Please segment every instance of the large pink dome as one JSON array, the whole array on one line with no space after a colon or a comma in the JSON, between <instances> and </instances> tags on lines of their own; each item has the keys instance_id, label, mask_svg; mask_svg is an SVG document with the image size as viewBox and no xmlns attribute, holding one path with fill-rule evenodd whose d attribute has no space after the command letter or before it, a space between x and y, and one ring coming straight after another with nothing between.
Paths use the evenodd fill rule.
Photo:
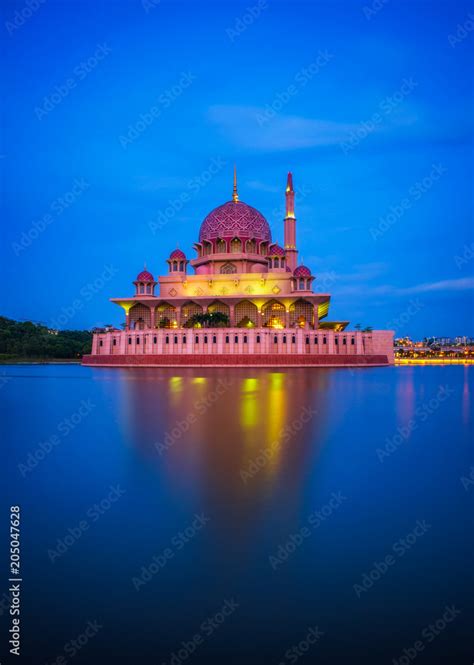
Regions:
<instances>
[{"instance_id":1,"label":"large pink dome","mask_svg":"<svg viewBox=\"0 0 474 665\"><path fill-rule=\"evenodd\" d=\"M271 233L269 225L267 221L259 211L243 202L239 201L229 201L211 211L204 220L201 226L199 236L199 241L215 239L216 238L231 238L235 237L261 240L271 242Z\"/></svg>"}]
</instances>

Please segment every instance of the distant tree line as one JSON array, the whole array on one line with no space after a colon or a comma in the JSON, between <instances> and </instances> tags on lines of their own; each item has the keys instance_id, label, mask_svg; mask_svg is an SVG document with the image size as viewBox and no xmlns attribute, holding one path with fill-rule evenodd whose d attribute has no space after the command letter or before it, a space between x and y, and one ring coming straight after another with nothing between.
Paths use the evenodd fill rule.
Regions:
<instances>
[{"instance_id":1,"label":"distant tree line","mask_svg":"<svg viewBox=\"0 0 474 665\"><path fill-rule=\"evenodd\" d=\"M46 326L29 322L19 322L0 316L0 355L9 357L73 359L78 359L91 351L92 335L90 331L72 330L52 330Z\"/></svg>"}]
</instances>

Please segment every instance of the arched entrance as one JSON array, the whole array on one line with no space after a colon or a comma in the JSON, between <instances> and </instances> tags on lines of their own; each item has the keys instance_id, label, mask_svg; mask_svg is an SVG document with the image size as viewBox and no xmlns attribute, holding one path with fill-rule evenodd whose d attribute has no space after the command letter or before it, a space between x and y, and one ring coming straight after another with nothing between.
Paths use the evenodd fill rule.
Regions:
<instances>
[{"instance_id":1,"label":"arched entrance","mask_svg":"<svg viewBox=\"0 0 474 665\"><path fill-rule=\"evenodd\" d=\"M305 327L308 325L313 326L314 322L314 312L313 305L309 302L303 299L299 299L290 306L290 327Z\"/></svg>"},{"instance_id":2,"label":"arched entrance","mask_svg":"<svg viewBox=\"0 0 474 665\"><path fill-rule=\"evenodd\" d=\"M134 330L143 330L146 328L150 328L151 324L151 315L150 308L144 305L138 303L131 308L129 314L130 316L129 321L129 325L130 329Z\"/></svg>"},{"instance_id":3,"label":"arched entrance","mask_svg":"<svg viewBox=\"0 0 474 665\"><path fill-rule=\"evenodd\" d=\"M243 300L236 304L234 312L235 324L238 327L253 327L258 325L258 311L256 305L251 302L247 300Z\"/></svg>"},{"instance_id":4,"label":"arched entrance","mask_svg":"<svg viewBox=\"0 0 474 665\"><path fill-rule=\"evenodd\" d=\"M263 325L268 327L277 328L284 328L286 320L286 310L283 304L275 300L271 300L262 307Z\"/></svg>"},{"instance_id":5,"label":"arched entrance","mask_svg":"<svg viewBox=\"0 0 474 665\"><path fill-rule=\"evenodd\" d=\"M217 300L214 300L208 307L208 312L210 313L214 313L218 312L227 315L230 319L230 309L228 305L221 301Z\"/></svg>"},{"instance_id":6,"label":"arched entrance","mask_svg":"<svg viewBox=\"0 0 474 665\"><path fill-rule=\"evenodd\" d=\"M188 301L182 306L181 311L181 325L184 326L192 319L192 317L198 314L203 314L203 310L202 306L197 303L193 301Z\"/></svg>"},{"instance_id":7,"label":"arched entrance","mask_svg":"<svg viewBox=\"0 0 474 665\"><path fill-rule=\"evenodd\" d=\"M158 305L156 309L155 320L155 327L164 328L169 328L177 326L176 313L175 307L165 302Z\"/></svg>"}]
</instances>

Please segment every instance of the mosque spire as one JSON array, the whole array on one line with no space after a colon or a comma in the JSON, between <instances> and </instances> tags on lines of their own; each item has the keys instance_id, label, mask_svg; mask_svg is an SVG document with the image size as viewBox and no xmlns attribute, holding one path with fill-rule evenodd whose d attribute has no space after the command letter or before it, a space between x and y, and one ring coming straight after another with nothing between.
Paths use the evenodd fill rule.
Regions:
<instances>
[{"instance_id":1,"label":"mosque spire","mask_svg":"<svg viewBox=\"0 0 474 665\"><path fill-rule=\"evenodd\" d=\"M296 247L296 222L294 208L294 201L295 193L293 187L292 173L288 171L285 195L286 200L284 226L284 243L287 261L287 265L293 272L297 266L297 259L298 253Z\"/></svg>"},{"instance_id":2,"label":"mosque spire","mask_svg":"<svg viewBox=\"0 0 474 665\"><path fill-rule=\"evenodd\" d=\"M234 202L238 202L239 201L237 187L237 176L236 167L234 164L233 188L233 195L232 197Z\"/></svg>"},{"instance_id":3,"label":"mosque spire","mask_svg":"<svg viewBox=\"0 0 474 665\"><path fill-rule=\"evenodd\" d=\"M285 195L286 197L286 209L285 218L295 218L294 209L294 192L293 185L292 174L293 173L289 172L287 178L287 183Z\"/></svg>"}]
</instances>

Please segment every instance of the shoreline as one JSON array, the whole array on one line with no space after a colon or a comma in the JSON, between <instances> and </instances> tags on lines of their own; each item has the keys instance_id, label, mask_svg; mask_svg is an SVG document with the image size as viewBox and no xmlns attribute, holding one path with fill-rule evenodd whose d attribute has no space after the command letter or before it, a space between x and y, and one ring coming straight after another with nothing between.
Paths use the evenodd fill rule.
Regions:
<instances>
[{"instance_id":1,"label":"shoreline","mask_svg":"<svg viewBox=\"0 0 474 665\"><path fill-rule=\"evenodd\" d=\"M405 358L397 359L396 357L394 364L399 366L406 365L464 365L466 366L474 364L474 359L452 358L454 359L434 358L430 359L416 358Z\"/></svg>"},{"instance_id":2,"label":"shoreline","mask_svg":"<svg viewBox=\"0 0 474 665\"><path fill-rule=\"evenodd\" d=\"M66 365L73 364L82 365L82 359L73 360L65 359L22 359L15 358L11 359L0 359L0 366L3 365Z\"/></svg>"},{"instance_id":3,"label":"shoreline","mask_svg":"<svg viewBox=\"0 0 474 665\"><path fill-rule=\"evenodd\" d=\"M474 359L438 359L395 359L394 366L401 366L430 365L434 366L439 365L474 365ZM3 360L0 360L0 366L15 365L68 365L93 366L95 365L83 365L82 359L75 360L63 359L15 359ZM149 365L148 367L152 367L159 368L164 366L168 367L168 365ZM120 367L116 365L102 365L102 367ZM231 367L243 367L251 365L236 365ZM130 367L140 367L140 365L130 365ZM389 366L387 365L371 365L374 366ZM317 364L311 367L318 368ZM339 367L344 367L344 365L337 365ZM196 367L200 365L190 365ZM336 365L326 365L329 367ZM99 368L101 365L97 365Z\"/></svg>"}]
</instances>

